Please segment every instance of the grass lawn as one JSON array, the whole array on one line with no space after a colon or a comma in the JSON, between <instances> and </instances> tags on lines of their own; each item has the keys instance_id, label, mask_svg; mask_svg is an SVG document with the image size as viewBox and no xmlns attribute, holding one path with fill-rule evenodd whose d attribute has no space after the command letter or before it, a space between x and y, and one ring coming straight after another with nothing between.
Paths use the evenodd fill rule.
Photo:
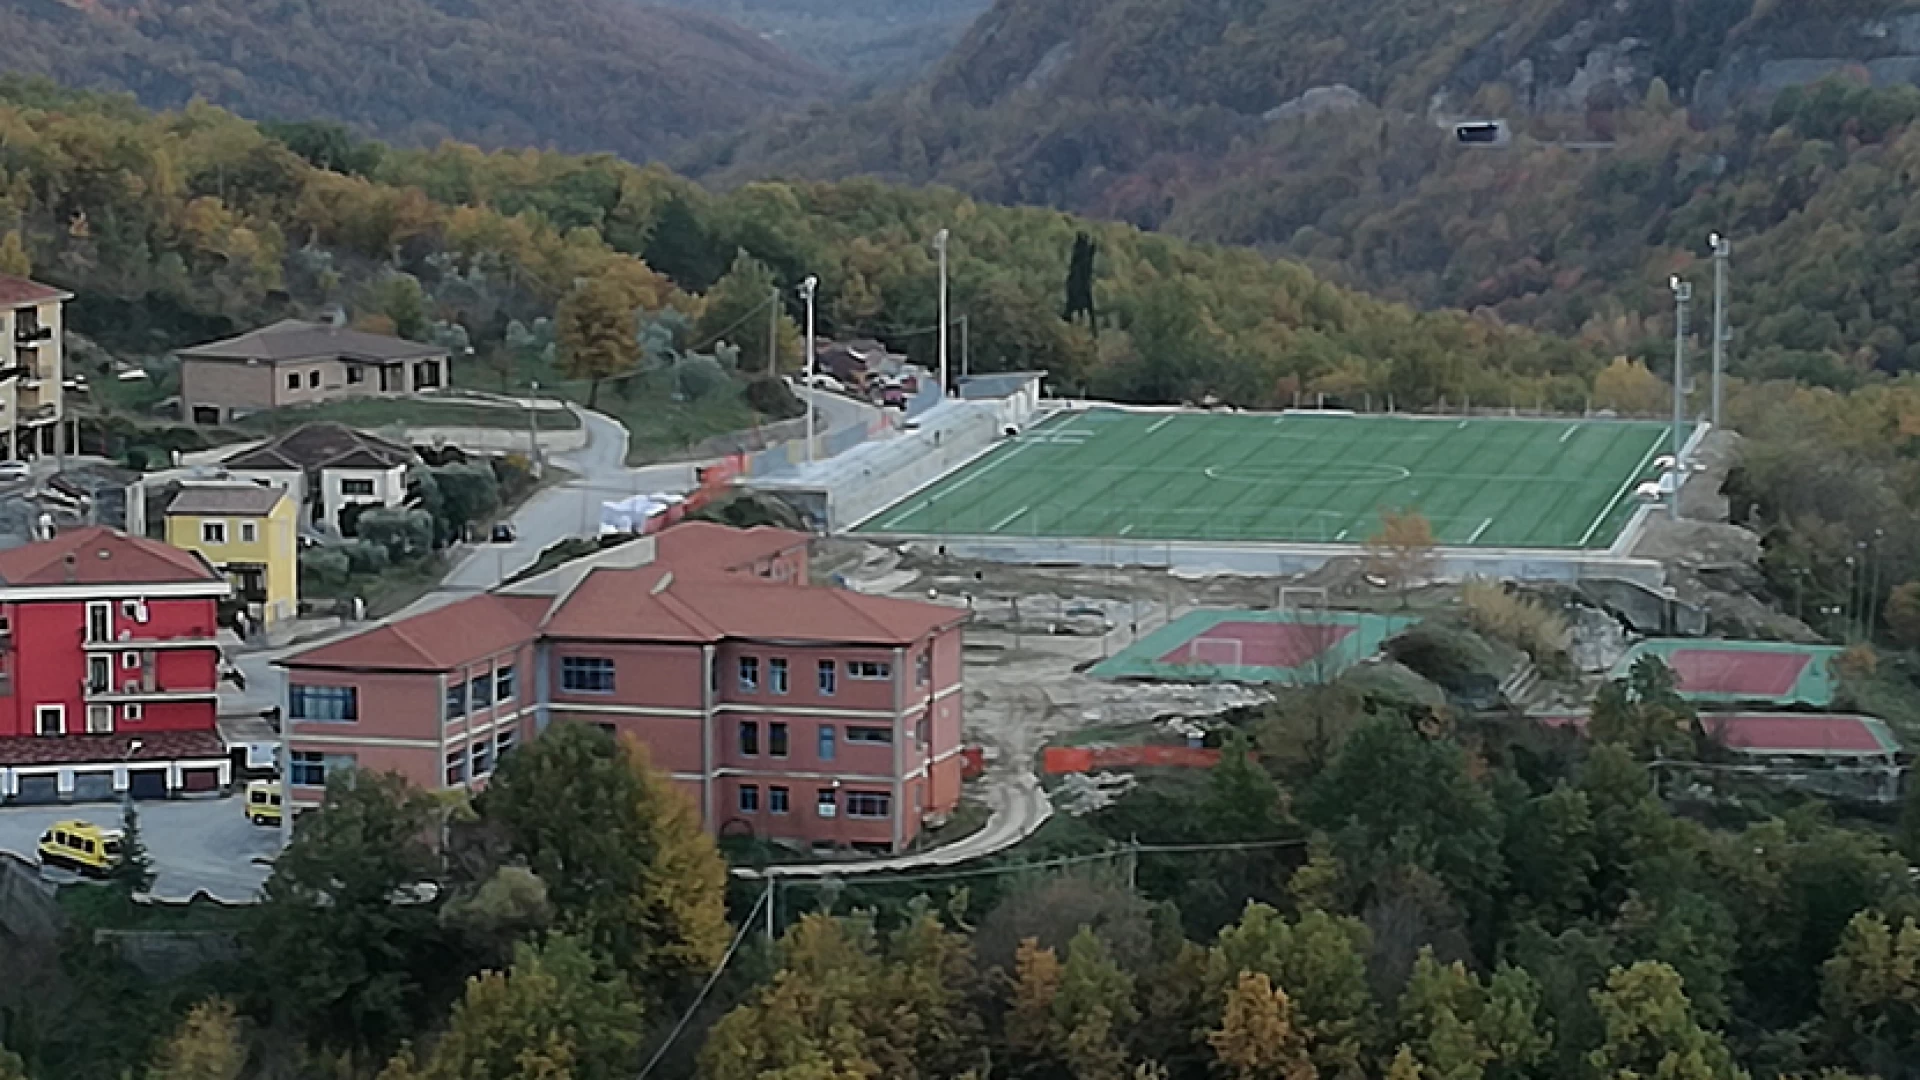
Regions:
<instances>
[{"instance_id":1,"label":"grass lawn","mask_svg":"<svg viewBox=\"0 0 1920 1080\"><path fill-rule=\"evenodd\" d=\"M927 535L1250 541L1358 544L1378 531L1382 511L1410 507L1423 513L1444 546L1575 550L1607 549L1636 509L1632 486L1653 474L1652 461L1667 446L1671 429L1658 423L1584 419L1450 418L1372 415L1162 413L1096 409L1059 415L866 522L859 531Z\"/></svg>"},{"instance_id":2,"label":"grass lawn","mask_svg":"<svg viewBox=\"0 0 1920 1080\"><path fill-rule=\"evenodd\" d=\"M374 574L351 574L342 585L318 588L311 579L303 577L300 588L303 598L348 599L357 596L365 601L367 618L377 619L398 611L436 588L452 567L445 553L436 553L422 560L393 566Z\"/></svg>"},{"instance_id":3,"label":"grass lawn","mask_svg":"<svg viewBox=\"0 0 1920 1080\"><path fill-rule=\"evenodd\" d=\"M630 433L628 464L642 464L683 455L705 439L751 428L770 422L747 405L741 383L732 382L710 396L691 402L674 401L666 375L660 374L603 384L595 407L626 425ZM568 395L584 404L587 396L583 391Z\"/></svg>"},{"instance_id":4,"label":"grass lawn","mask_svg":"<svg viewBox=\"0 0 1920 1080\"><path fill-rule=\"evenodd\" d=\"M472 402L426 398L367 398L308 406L291 407L256 413L234 423L239 428L265 434L277 434L306 423L328 420L363 429L374 429L396 425L501 428L524 430L529 426L529 411L508 407L488 406ZM569 410L545 410L533 414L541 430L575 430L581 421Z\"/></svg>"},{"instance_id":5,"label":"grass lawn","mask_svg":"<svg viewBox=\"0 0 1920 1080\"><path fill-rule=\"evenodd\" d=\"M136 903L117 887L82 883L62 886L56 894L56 903L68 919L78 926L90 929L171 931L233 931L241 929L248 915L247 909L226 906L202 899L186 904Z\"/></svg>"}]
</instances>

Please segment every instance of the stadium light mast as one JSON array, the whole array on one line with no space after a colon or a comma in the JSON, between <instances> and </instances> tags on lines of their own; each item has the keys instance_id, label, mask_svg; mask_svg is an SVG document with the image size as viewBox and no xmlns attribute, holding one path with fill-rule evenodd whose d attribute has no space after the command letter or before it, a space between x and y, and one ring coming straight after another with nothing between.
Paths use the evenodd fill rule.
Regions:
<instances>
[{"instance_id":1,"label":"stadium light mast","mask_svg":"<svg viewBox=\"0 0 1920 1080\"><path fill-rule=\"evenodd\" d=\"M1682 456L1685 442L1684 428L1685 414L1685 356L1689 309L1692 298L1692 285L1676 275L1669 278L1675 301L1675 349L1673 379L1674 397L1673 401L1672 464L1674 480L1670 500L1670 516L1676 520L1680 517L1679 502L1684 476Z\"/></svg>"},{"instance_id":2,"label":"stadium light mast","mask_svg":"<svg viewBox=\"0 0 1920 1080\"><path fill-rule=\"evenodd\" d=\"M938 354L940 395L943 400L948 391L949 361L948 294L948 245L950 234L948 229L943 228L934 235L933 244L938 256L939 272L939 313Z\"/></svg>"},{"instance_id":3,"label":"stadium light mast","mask_svg":"<svg viewBox=\"0 0 1920 1080\"><path fill-rule=\"evenodd\" d=\"M817 277L810 275L800 284L799 291L806 304L806 328L805 375L802 382L806 400L806 428L807 460L810 465L815 461L815 426L814 381L816 358L815 319L815 298L818 282Z\"/></svg>"},{"instance_id":4,"label":"stadium light mast","mask_svg":"<svg viewBox=\"0 0 1920 1080\"><path fill-rule=\"evenodd\" d=\"M1709 238L1713 254L1715 270L1715 294L1711 394L1711 423L1717 430L1722 424L1724 350L1728 335L1726 323L1727 288L1727 274L1731 251L1730 240L1715 231Z\"/></svg>"}]
</instances>

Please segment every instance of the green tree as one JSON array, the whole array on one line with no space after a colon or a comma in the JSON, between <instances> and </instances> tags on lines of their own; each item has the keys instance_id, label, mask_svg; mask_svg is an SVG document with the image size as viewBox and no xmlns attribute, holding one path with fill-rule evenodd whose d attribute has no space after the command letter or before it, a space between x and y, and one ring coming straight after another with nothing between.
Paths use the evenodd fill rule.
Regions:
<instances>
[{"instance_id":1,"label":"green tree","mask_svg":"<svg viewBox=\"0 0 1920 1080\"><path fill-rule=\"evenodd\" d=\"M9 232L0 241L0 274L23 278L30 277L33 269L31 259L25 248L21 234L17 229Z\"/></svg>"},{"instance_id":2,"label":"green tree","mask_svg":"<svg viewBox=\"0 0 1920 1080\"><path fill-rule=\"evenodd\" d=\"M178 1030L161 1048L147 1074L147 1080L239 1080L247 1061L247 1052L241 1037L239 1021L232 1005L226 1001L213 1000L199 1003L191 1009Z\"/></svg>"},{"instance_id":3,"label":"green tree","mask_svg":"<svg viewBox=\"0 0 1920 1080\"><path fill-rule=\"evenodd\" d=\"M1483 1077L1522 1077L1530 1075L1549 1055L1553 1041L1543 1021L1540 988L1526 971L1502 965L1487 982L1468 972L1462 963L1439 964L1430 947L1422 948L1397 1008L1401 1039L1425 1065L1430 1076L1447 1080L1479 1080Z\"/></svg>"},{"instance_id":4,"label":"green tree","mask_svg":"<svg viewBox=\"0 0 1920 1080\"><path fill-rule=\"evenodd\" d=\"M1884 619L1896 642L1908 649L1920 648L1920 581L1908 581L1894 588L1887 598Z\"/></svg>"},{"instance_id":5,"label":"green tree","mask_svg":"<svg viewBox=\"0 0 1920 1080\"><path fill-rule=\"evenodd\" d=\"M482 520L500 506L500 487L492 469L485 464L469 463L452 463L432 470L441 495L441 504L451 535L462 535L469 526Z\"/></svg>"},{"instance_id":6,"label":"green tree","mask_svg":"<svg viewBox=\"0 0 1920 1080\"><path fill-rule=\"evenodd\" d=\"M1210 838L1218 840L1262 840L1279 838L1291 831L1292 825L1279 785L1251 755L1251 743L1244 734L1234 731L1225 741L1220 762L1209 774L1205 800L1200 809L1205 821L1203 832Z\"/></svg>"},{"instance_id":7,"label":"green tree","mask_svg":"<svg viewBox=\"0 0 1920 1080\"><path fill-rule=\"evenodd\" d=\"M1657 657L1650 655L1637 659L1626 678L1611 681L1594 700L1588 732L1596 741L1622 744L1637 756L1684 755L1695 747L1699 733L1698 714L1677 691L1677 681L1671 669Z\"/></svg>"},{"instance_id":8,"label":"green tree","mask_svg":"<svg viewBox=\"0 0 1920 1080\"><path fill-rule=\"evenodd\" d=\"M731 936L724 917L725 867L687 799L650 766L645 748L633 739L617 739L587 724L560 724L504 761L478 803L482 818L504 829L512 849L546 884L558 927L575 935L635 983L665 994L712 970Z\"/></svg>"},{"instance_id":9,"label":"green tree","mask_svg":"<svg viewBox=\"0 0 1920 1080\"><path fill-rule=\"evenodd\" d=\"M142 838L138 814L130 798L123 805L122 822L121 857L110 870L111 880L128 895L142 894L151 889L155 877L151 859Z\"/></svg>"},{"instance_id":10,"label":"green tree","mask_svg":"<svg viewBox=\"0 0 1920 1080\"><path fill-rule=\"evenodd\" d=\"M1645 960L1625 969L1616 968L1608 977L1605 987L1591 992L1605 1031L1604 1042L1587 1057L1590 1067L1604 1080L1639 1080L1650 1076L1668 1080L1744 1080L1746 1073L1736 1065L1720 1036L1698 1025L1678 973L1666 965Z\"/></svg>"},{"instance_id":11,"label":"green tree","mask_svg":"<svg viewBox=\"0 0 1920 1080\"><path fill-rule=\"evenodd\" d=\"M394 774L350 771L331 775L321 807L300 817L292 844L279 855L246 938L250 961L281 1022L298 1026L317 1042L384 1054L399 1037L415 1029L430 987L445 976L447 965L432 905L418 900L418 888L437 877L437 860L426 842L437 819L434 800Z\"/></svg>"},{"instance_id":12,"label":"green tree","mask_svg":"<svg viewBox=\"0 0 1920 1080\"><path fill-rule=\"evenodd\" d=\"M1848 924L1832 957L1825 963L1822 975L1821 1001L1834 1050L1862 1068L1899 1076L1900 1064L1920 1060L1920 925L1911 917L1903 919L1896 931L1879 912L1861 911Z\"/></svg>"},{"instance_id":13,"label":"green tree","mask_svg":"<svg viewBox=\"0 0 1920 1080\"><path fill-rule=\"evenodd\" d=\"M7 1050L4 1046L0 1046L0 1080L29 1080L24 1065L20 1057Z\"/></svg>"},{"instance_id":14,"label":"green tree","mask_svg":"<svg viewBox=\"0 0 1920 1080\"><path fill-rule=\"evenodd\" d=\"M728 342L740 350L740 366L747 371L765 372L768 358L769 304L777 301L780 291L772 269L743 250L737 252L730 269L706 292L704 305L695 326L699 342ZM802 330L782 309L775 324L779 364L791 367L803 353Z\"/></svg>"},{"instance_id":15,"label":"green tree","mask_svg":"<svg viewBox=\"0 0 1920 1080\"><path fill-rule=\"evenodd\" d=\"M1357 1068L1364 1049L1372 1040L1377 1018L1367 980L1366 960L1372 937L1359 920L1309 909L1295 922L1286 921L1274 908L1255 903L1247 906L1239 922L1223 929L1209 957L1207 979L1213 1001L1220 1002L1243 973L1265 974L1272 984L1288 991L1294 1025L1306 1040L1316 1067L1327 1076Z\"/></svg>"},{"instance_id":16,"label":"green tree","mask_svg":"<svg viewBox=\"0 0 1920 1080\"><path fill-rule=\"evenodd\" d=\"M1069 261L1065 304L1062 317L1070 323L1084 317L1090 329L1098 324L1094 293L1095 261L1099 247L1089 234L1083 231L1076 233Z\"/></svg>"},{"instance_id":17,"label":"green tree","mask_svg":"<svg viewBox=\"0 0 1920 1080\"><path fill-rule=\"evenodd\" d=\"M418 279L409 274L395 271L389 273L374 284L369 296L369 309L391 321L394 333L410 340L425 341L432 326L427 297Z\"/></svg>"}]
</instances>

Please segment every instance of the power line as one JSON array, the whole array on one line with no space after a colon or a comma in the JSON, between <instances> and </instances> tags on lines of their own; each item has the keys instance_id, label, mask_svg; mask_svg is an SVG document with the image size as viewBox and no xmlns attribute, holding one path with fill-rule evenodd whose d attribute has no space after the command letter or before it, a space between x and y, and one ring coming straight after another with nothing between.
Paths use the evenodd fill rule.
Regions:
<instances>
[{"instance_id":1,"label":"power line","mask_svg":"<svg viewBox=\"0 0 1920 1080\"><path fill-rule=\"evenodd\" d=\"M1130 845L1078 856L1065 856L1037 862L954 871L896 876L874 877L882 883L898 884L1005 875L1037 870L1043 870L1146 854L1176 855L1238 850L1263 850L1306 846L1307 840L1283 840L1181 844L1148 844ZM778 868L771 868L766 874L789 888L806 885L820 887L830 880L843 883L848 879L830 875L819 877L788 877L772 872Z\"/></svg>"},{"instance_id":2,"label":"power line","mask_svg":"<svg viewBox=\"0 0 1920 1080\"><path fill-rule=\"evenodd\" d=\"M772 883L762 892L756 903L743 919L739 929L728 948L694 1000L680 1018L661 1045L639 1074L639 1080L645 1080L676 1041L716 984L754 923L755 916L762 906L768 902L772 894Z\"/></svg>"}]
</instances>

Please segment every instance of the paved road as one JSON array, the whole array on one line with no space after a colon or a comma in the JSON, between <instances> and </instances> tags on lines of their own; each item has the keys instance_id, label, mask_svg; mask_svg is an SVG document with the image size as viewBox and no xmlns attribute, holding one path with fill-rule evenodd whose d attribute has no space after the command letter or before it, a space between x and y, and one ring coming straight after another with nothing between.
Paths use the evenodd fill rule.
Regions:
<instances>
[{"instance_id":1,"label":"paved road","mask_svg":"<svg viewBox=\"0 0 1920 1080\"><path fill-rule=\"evenodd\" d=\"M156 872L152 895L167 901L187 901L200 890L229 904L253 901L269 875L269 860L279 851L277 830L254 826L244 818L240 797L136 803L142 836ZM39 835L55 821L78 819L104 827L119 827L122 813L119 803L89 803L58 806L0 808L0 849L34 862Z\"/></svg>"}]
</instances>

